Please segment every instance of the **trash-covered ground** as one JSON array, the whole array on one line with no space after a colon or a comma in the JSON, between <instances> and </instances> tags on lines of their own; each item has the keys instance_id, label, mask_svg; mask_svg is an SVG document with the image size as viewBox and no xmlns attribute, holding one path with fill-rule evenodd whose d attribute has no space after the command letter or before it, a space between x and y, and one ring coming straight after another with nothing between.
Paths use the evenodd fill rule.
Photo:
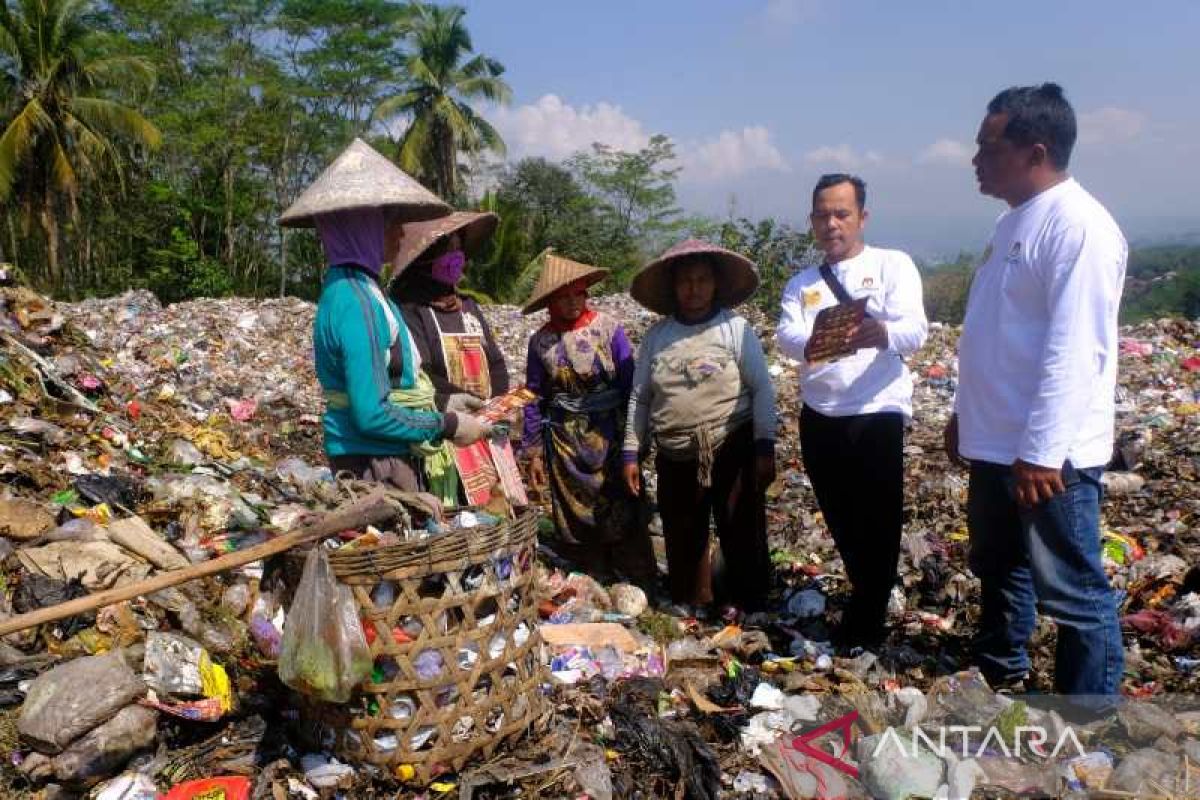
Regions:
<instances>
[{"instance_id":1,"label":"trash-covered ground","mask_svg":"<svg viewBox=\"0 0 1200 800\"><path fill-rule=\"evenodd\" d=\"M955 380L954 330L938 327L910 365L917 377L916 416L908 442L908 519L891 637L880 653L836 654L826 641L844 600L845 580L831 540L825 533L797 453L795 367L773 351L768 320L755 313L781 397L780 478L770 492L769 518L776 565L775 614L686 621L656 611L658 598L559 569L550 552L539 569L540 660L552 711L530 735L458 770L422 777L407 763L384 769L345 762L310 725L313 709L279 679L331 698L368 672L377 683L389 665L361 661L363 630L336 629L318 653L334 667L315 671L282 644L309 570L301 558L281 556L5 636L0 644L0 744L5 754L2 796L141 798L255 797L616 797L1001 796L1106 790L1113 796L1200 796L1200 716L1195 713L1200 627L1200 571L1193 571L1200 504L1200 324L1166 320L1123 330L1118 453L1107 479L1105 553L1115 586L1123 592L1128 706L1118 719L1072 730L1082 746L1050 755L1067 726L1062 715L1038 709L1035 695L998 695L965 668L979 588L965 567L965 473L948 465L939 444ZM63 307L15 286L0 291L0 547L4 619L255 547L354 499L355 488L331 481L320 454L320 408L308 341L313 306L300 301L203 300L163 308L146 292ZM542 319L497 306L486 311L516 378L523 372L527 338ZM889 731L933 733L949 725L979 727L963 753L887 749ZM421 733L423 714L459 701L430 694L360 709ZM635 343L655 318L625 295L594 302L623 321ZM1035 690L1052 688L1054 627L1041 623L1034 638ZM1048 732L1049 745L1002 758L1028 726ZM347 546L387 540L393 531L359 527L336 538ZM395 639L422 635L419 620L391 620ZM453 737L487 736L503 722L455 727ZM485 654L466 647L455 655L466 674ZM438 675L433 653L410 668ZM381 733L374 746L398 746Z\"/></svg>"}]
</instances>

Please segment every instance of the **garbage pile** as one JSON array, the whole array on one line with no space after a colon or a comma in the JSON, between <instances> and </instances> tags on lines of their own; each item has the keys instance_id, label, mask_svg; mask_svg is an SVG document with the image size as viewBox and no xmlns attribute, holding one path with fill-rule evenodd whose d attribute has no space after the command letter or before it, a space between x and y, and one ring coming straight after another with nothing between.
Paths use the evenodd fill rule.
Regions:
<instances>
[{"instance_id":1,"label":"garbage pile","mask_svg":"<svg viewBox=\"0 0 1200 800\"><path fill-rule=\"evenodd\" d=\"M976 796L1103 791L1179 797L1199 794L1200 714L1189 702L1200 679L1200 532L1200 323L1161 320L1122 330L1117 452L1106 478L1104 561L1121 598L1126 648L1125 709L1101 723L1077 724L1068 708L1042 708L1034 696L998 694L965 666L978 608L978 583L966 567L965 473L947 464L940 441L957 377L954 328L934 325L928 345L909 362L916 378L915 419L906 444L907 513L901 570L890 608L893 633L879 653L838 654L828 641L847 596L844 572L816 505L797 450L796 364L776 353L767 318L747 311L765 344L780 400L779 478L769 491L768 515L775 570L773 614L685 620L658 611L662 597L625 584L605 585L546 556L539 568L540 660L554 717L533 737L427 781L401 769L382 771L341 760L289 683L318 682L339 696L380 667L361 658L379 632L369 626L331 658L335 673L280 665L305 559L281 556L0 637L0 739L6 756L0 787L4 797L197 798L221 789L227 797L694 797ZM353 498L354 489L334 481L320 457L320 400L308 341L314 307L299 300L203 300L163 307L146 292L59 306L17 286L0 289L0 620L254 548ZM529 336L545 319L502 306L484 310L519 382ZM598 298L594 305L621 319L635 344L656 318L626 296ZM1033 641L1035 687L1052 688L1054 626L1042 621ZM361 526L337 541L376 540L393 532ZM398 619L383 636L419 636ZM974 728L940 748L939 732ZM1027 729L1044 732L1044 742L1030 744Z\"/></svg>"}]
</instances>

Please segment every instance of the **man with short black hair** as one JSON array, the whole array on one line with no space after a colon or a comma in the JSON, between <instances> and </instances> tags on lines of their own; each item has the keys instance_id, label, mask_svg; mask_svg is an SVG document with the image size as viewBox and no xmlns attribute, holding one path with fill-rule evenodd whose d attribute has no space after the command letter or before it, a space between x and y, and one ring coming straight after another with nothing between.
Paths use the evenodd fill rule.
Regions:
<instances>
[{"instance_id":1,"label":"man with short black hair","mask_svg":"<svg viewBox=\"0 0 1200 800\"><path fill-rule=\"evenodd\" d=\"M976 660L993 685L1020 683L1031 667L1026 647L1035 627L1035 604L1057 623L1056 690L1066 693L1110 697L1119 693L1123 656L1116 601L1102 566L1100 531L1101 471L1112 454L1118 345L1117 317L1127 259L1126 241L1110 214L1066 172L1076 135L1075 115L1059 86L1051 83L1002 90L989 104L977 137L978 151L973 160L981 193L1003 199L1010 208L999 219L971 288L959 349L959 385L945 439L949 458L970 460L968 511L971 567L982 583L982 612L975 640Z\"/></svg>"},{"instance_id":2,"label":"man with short black hair","mask_svg":"<svg viewBox=\"0 0 1200 800\"><path fill-rule=\"evenodd\" d=\"M845 174L823 175L813 190L810 220L814 237L825 259L800 271L785 287L777 339L783 353L802 362L800 369L801 408L800 437L803 460L826 523L842 556L852 595L834 639L842 648L877 648L885 637L888 598L896 581L903 513L903 441L905 425L912 416L912 378L903 360L922 346L927 333L920 277L910 257L901 251L871 247L864 243L866 188L861 178ZM837 350L852 353L833 361L818 361L812 343L817 313L840 303L866 299L866 316L846 333Z\"/></svg>"}]
</instances>

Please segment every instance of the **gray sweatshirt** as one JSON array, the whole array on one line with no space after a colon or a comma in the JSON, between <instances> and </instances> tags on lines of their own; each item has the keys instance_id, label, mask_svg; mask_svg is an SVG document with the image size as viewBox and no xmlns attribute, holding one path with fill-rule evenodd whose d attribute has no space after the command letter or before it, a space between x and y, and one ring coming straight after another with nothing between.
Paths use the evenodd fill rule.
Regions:
<instances>
[{"instance_id":1,"label":"gray sweatshirt","mask_svg":"<svg viewBox=\"0 0 1200 800\"><path fill-rule=\"evenodd\" d=\"M775 395L761 343L745 319L723 308L706 321L690 325L668 316L650 328L639 349L629 405L623 452L627 464L646 452L652 434L663 453L669 457L684 459L696 457L697 429L706 429L714 447L734 430L752 419L755 440L762 446L774 442L777 426Z\"/></svg>"}]
</instances>

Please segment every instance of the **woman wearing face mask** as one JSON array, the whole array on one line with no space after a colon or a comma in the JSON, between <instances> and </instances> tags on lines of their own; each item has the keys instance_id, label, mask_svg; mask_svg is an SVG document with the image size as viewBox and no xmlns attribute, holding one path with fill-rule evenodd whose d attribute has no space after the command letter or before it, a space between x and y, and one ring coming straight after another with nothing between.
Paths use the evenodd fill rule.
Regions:
<instances>
[{"instance_id":1,"label":"woman wearing face mask","mask_svg":"<svg viewBox=\"0 0 1200 800\"><path fill-rule=\"evenodd\" d=\"M478 411L484 401L508 391L510 381L504 358L476 301L458 292L469 257L480 250L494 232L499 220L494 213L455 212L443 218L405 225L398 252L392 262L395 276L388 292L396 300L412 333L426 376L411 391L395 397L400 402L416 408L431 407L443 412L468 414ZM498 483L511 503L523 506L527 501L519 484L520 478L509 447L499 442L491 446L482 442L464 449L423 448L424 466L432 490L450 507L464 499L471 505L487 503ZM459 497L460 483L465 497Z\"/></svg>"},{"instance_id":2,"label":"woman wearing face mask","mask_svg":"<svg viewBox=\"0 0 1200 800\"><path fill-rule=\"evenodd\" d=\"M621 323L611 316L588 308L588 287L604 278L608 271L547 253L543 254L543 271L522 313L529 314L547 307L550 319L530 339L527 361L527 387L539 397L538 403L526 407L524 447L530 454L530 481L549 490L562 555L599 576L624 578L650 590L656 570L640 499L625 494L621 477L620 443L634 366L633 351Z\"/></svg>"},{"instance_id":3,"label":"woman wearing face mask","mask_svg":"<svg viewBox=\"0 0 1200 800\"><path fill-rule=\"evenodd\" d=\"M395 274L389 292L399 305L411 331L435 391L435 405L440 410L477 410L484 400L509 391L509 377L504 358L476 301L457 292L469 258L486 244L494 232L499 220L494 213L457 212L439 219L405 225L399 251L393 263Z\"/></svg>"},{"instance_id":4,"label":"woman wearing face mask","mask_svg":"<svg viewBox=\"0 0 1200 800\"><path fill-rule=\"evenodd\" d=\"M414 450L423 446L440 446L445 439L464 446L486 435L491 427L470 415L409 408L393 402L393 392L409 390L420 377L421 364L411 337L396 306L385 298L378 284L379 269L396 246L397 221L428 218L447 213L448 207L361 140L355 140L314 182L279 219L282 225L316 227L328 263L314 321L315 369L325 395L323 422L325 451L335 471L387 483L407 491L419 491L426 487Z\"/></svg>"}]
</instances>

